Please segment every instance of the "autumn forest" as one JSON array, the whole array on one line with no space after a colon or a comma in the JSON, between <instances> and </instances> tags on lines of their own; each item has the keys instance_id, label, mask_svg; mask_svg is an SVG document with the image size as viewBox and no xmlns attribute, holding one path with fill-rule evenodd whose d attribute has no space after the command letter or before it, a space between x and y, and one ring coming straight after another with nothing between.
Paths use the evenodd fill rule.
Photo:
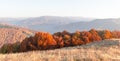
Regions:
<instances>
[{"instance_id":1,"label":"autumn forest","mask_svg":"<svg viewBox=\"0 0 120 61\"><path fill-rule=\"evenodd\" d=\"M23 52L37 50L44 50L55 49L65 47L74 46L81 45L97 41L99 41L107 39L116 38L120 38L120 31L116 31L102 30L98 30L92 29L88 31L77 31L73 33L67 32L65 29L63 32L59 32L52 34L51 34L47 32L38 32L34 34L36 35L25 38L22 42L17 42L13 44L6 44L1 47L0 52L3 53L10 53Z\"/></svg>"}]
</instances>

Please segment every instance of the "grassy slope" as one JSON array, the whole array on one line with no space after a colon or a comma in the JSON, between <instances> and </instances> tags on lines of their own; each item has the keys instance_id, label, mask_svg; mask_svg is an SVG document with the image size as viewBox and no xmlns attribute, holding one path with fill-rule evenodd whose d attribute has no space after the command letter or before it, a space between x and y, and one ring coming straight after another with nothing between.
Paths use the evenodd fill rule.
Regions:
<instances>
[{"instance_id":1,"label":"grassy slope","mask_svg":"<svg viewBox=\"0 0 120 61\"><path fill-rule=\"evenodd\" d=\"M14 43L19 41L20 42L27 37L33 35L34 31L27 29L23 28L10 25L0 24L0 48L3 44L10 43Z\"/></svg>"},{"instance_id":2,"label":"grassy slope","mask_svg":"<svg viewBox=\"0 0 120 61\"><path fill-rule=\"evenodd\" d=\"M111 60L120 61L120 40L107 40L105 41L95 42L85 45L73 47L67 47L59 49L44 51L34 51L22 53L8 54L0 54L0 61L83 61L81 60L86 61L92 60L95 61L109 61Z\"/></svg>"}]
</instances>

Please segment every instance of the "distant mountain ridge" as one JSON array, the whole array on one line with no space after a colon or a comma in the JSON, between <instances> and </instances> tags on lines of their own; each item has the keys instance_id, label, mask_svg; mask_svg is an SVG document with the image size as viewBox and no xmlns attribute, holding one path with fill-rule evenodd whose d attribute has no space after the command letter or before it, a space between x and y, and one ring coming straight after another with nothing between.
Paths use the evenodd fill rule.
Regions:
<instances>
[{"instance_id":1,"label":"distant mountain ridge","mask_svg":"<svg viewBox=\"0 0 120 61\"><path fill-rule=\"evenodd\" d=\"M81 21L89 21L94 20L92 18L88 18L78 17L66 17L52 16L44 16L40 17L36 17L30 18L25 18L21 20L19 19L14 19L12 18L11 20L11 17L9 22L8 20L9 18L5 20L7 21L4 21L0 20L1 23L10 24L22 27L29 28L35 30L44 31L53 33L53 31L54 33L56 29L55 28L59 27L59 26L68 24Z\"/></svg>"},{"instance_id":2,"label":"distant mountain ridge","mask_svg":"<svg viewBox=\"0 0 120 61\"><path fill-rule=\"evenodd\" d=\"M120 19L98 19L88 22L80 22L72 23L60 26L58 30L67 30L72 32L78 30L90 30L91 28L103 30L103 29L116 30L120 30Z\"/></svg>"},{"instance_id":3,"label":"distant mountain ridge","mask_svg":"<svg viewBox=\"0 0 120 61\"><path fill-rule=\"evenodd\" d=\"M73 17L58 17L54 16L56 17L52 16L41 16L43 17L30 18L20 21L19 24L16 25L21 26L32 29L42 31L53 32L51 33L55 32L56 29L55 28L59 27L59 26L72 23L82 21L88 21L92 19L85 18L81 18L75 17L77 18Z\"/></svg>"},{"instance_id":4,"label":"distant mountain ridge","mask_svg":"<svg viewBox=\"0 0 120 61\"><path fill-rule=\"evenodd\" d=\"M51 16L41 16L43 17L38 17L19 19L14 19L13 21L13 19L10 21L2 22L5 23L10 24L18 26L27 28L39 31L44 31L52 33L65 30L72 32L78 30L88 30L92 28L99 29L103 29L116 30L120 30L120 25L119 27L120 23L120 18L116 19L112 18L104 19L95 19L91 18L75 17L67 17Z\"/></svg>"}]
</instances>

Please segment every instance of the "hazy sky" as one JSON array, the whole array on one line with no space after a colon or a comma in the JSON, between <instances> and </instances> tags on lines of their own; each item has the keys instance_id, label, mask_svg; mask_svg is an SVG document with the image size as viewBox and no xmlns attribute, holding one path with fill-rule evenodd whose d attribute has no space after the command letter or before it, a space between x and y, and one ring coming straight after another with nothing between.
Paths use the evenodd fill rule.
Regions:
<instances>
[{"instance_id":1,"label":"hazy sky","mask_svg":"<svg viewBox=\"0 0 120 61\"><path fill-rule=\"evenodd\" d=\"M86 17L101 18L120 18L120 0L0 0L0 17L31 17L46 16L46 15L51 16L79 16Z\"/></svg>"}]
</instances>

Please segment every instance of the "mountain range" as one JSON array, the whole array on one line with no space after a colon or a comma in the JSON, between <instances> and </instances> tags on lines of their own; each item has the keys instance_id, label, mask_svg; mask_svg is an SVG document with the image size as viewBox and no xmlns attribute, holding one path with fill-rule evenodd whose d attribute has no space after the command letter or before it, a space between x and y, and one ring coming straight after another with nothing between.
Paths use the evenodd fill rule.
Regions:
<instances>
[{"instance_id":1,"label":"mountain range","mask_svg":"<svg viewBox=\"0 0 120 61\"><path fill-rule=\"evenodd\" d=\"M70 32L75 32L73 31L79 30L83 31L84 30L88 30L92 28L96 29L100 29L100 30L104 29L115 30L120 30L120 25L119 27L120 23L120 19L119 18L115 19L111 18L105 19L96 19L92 18L76 17L67 17L51 16L41 16L43 17L39 17L23 18L16 18L18 19L14 18L4 18L0 19L0 23L4 24L8 24L17 26L26 28L39 31L44 31L52 33L61 31L66 30Z\"/></svg>"}]
</instances>

